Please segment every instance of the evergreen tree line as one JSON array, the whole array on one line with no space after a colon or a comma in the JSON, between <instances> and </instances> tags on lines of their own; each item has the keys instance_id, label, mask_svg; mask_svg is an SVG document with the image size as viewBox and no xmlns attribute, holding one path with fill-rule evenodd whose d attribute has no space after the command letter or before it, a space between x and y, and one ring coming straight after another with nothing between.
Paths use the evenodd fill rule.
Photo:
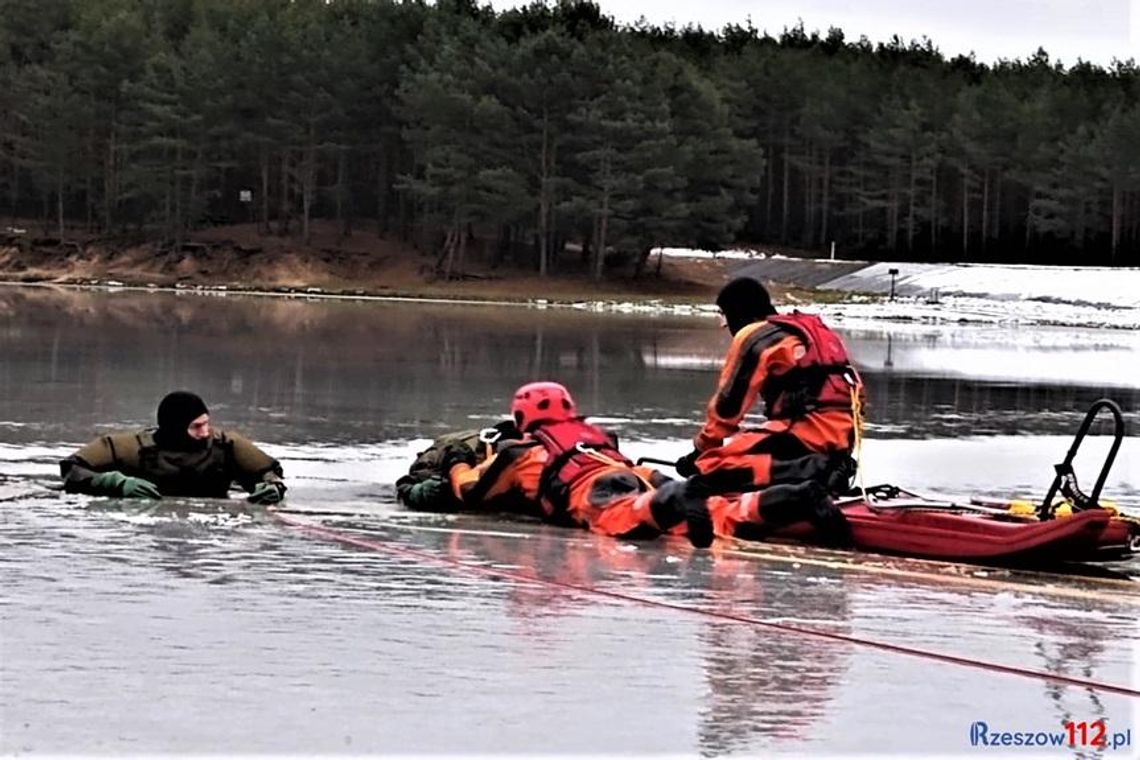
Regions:
<instances>
[{"instance_id":1,"label":"evergreen tree line","mask_svg":"<svg viewBox=\"0 0 1140 760\"><path fill-rule=\"evenodd\" d=\"M851 43L835 28L825 36L795 28L775 38L743 25L713 31L617 25L590 2L571 0L496 13L469 0L398 2L391 0L0 0L0 208L13 218L40 217L63 238L69 223L111 235L146 234L178 246L193 228L255 220L264 234L309 236L313 218L335 219L341 232L397 236L433 253L448 274L474 261L531 265L544 274L573 262L601 278L612 265L633 263L639 273L654 246L718 248L740 243L777 244L826 252L833 242L845 258L1140 265L1140 88L1135 64L1061 66L1044 54L988 66L962 56L947 60L930 42Z\"/></svg>"}]
</instances>

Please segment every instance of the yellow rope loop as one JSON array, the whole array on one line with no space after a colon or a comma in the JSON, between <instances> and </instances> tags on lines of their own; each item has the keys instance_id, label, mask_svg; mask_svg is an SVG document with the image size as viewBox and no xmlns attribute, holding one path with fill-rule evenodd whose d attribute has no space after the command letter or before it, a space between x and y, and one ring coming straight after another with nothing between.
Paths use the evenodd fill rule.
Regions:
<instances>
[{"instance_id":1,"label":"yellow rope loop","mask_svg":"<svg viewBox=\"0 0 1140 760\"><path fill-rule=\"evenodd\" d=\"M856 464L857 482L864 501L870 503L866 489L864 477L864 469L862 465L862 447L864 420L860 393L861 383L851 384L851 398L854 429L854 448Z\"/></svg>"},{"instance_id":2,"label":"yellow rope loop","mask_svg":"<svg viewBox=\"0 0 1140 760\"><path fill-rule=\"evenodd\" d=\"M654 488L651 483L633 468L625 462L616 460L581 443L577 443L575 447L577 451L605 464L616 467L627 468L637 477L639 481L649 488Z\"/></svg>"}]
</instances>

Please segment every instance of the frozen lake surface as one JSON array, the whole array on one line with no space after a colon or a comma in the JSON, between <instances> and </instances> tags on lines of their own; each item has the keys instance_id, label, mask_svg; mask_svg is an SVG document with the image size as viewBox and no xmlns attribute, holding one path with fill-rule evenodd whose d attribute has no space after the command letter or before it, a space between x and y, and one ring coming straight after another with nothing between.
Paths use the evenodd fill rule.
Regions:
<instances>
[{"instance_id":1,"label":"frozen lake surface","mask_svg":"<svg viewBox=\"0 0 1140 760\"><path fill-rule=\"evenodd\" d=\"M692 551L682 542L631 542L488 518L410 515L395 505L393 483L426 440L440 432L499 419L518 383L542 377L567 383L584 411L617 430L631 455L678 456L698 424L727 340L709 319L496 307L338 302L0 288L0 752L6 754L215 753L238 754L548 753L750 756L769 754L963 755L983 752L968 743L974 720L1005 731L1058 731L1062 720L1106 720L1111 732L1137 729L1137 699L912 657L645 603L655 601L1123 685L1140 683L1140 595L1109 584L1002 585L999 574L947 580L922 572L902 574L814 555ZM1121 402L1133 432L1140 418L1135 336L1125 331L994 325L900 325L840 322L872 398L864 464L868 479L950 494L1041 496L1090 402L1104 395ZM302 518L380 545L380 552L326 542L222 502L164 502L159 510L52 492L58 460L100 431L149 426L158 397L179 386L202 393L217 424L247 433L284 463L294 509L346 514ZM1140 506L1140 456L1134 435L1126 440L1105 493L1125 505ZM1077 469L1091 479L1108 439L1090 437ZM626 595L622 600L552 582Z\"/></svg>"}]
</instances>

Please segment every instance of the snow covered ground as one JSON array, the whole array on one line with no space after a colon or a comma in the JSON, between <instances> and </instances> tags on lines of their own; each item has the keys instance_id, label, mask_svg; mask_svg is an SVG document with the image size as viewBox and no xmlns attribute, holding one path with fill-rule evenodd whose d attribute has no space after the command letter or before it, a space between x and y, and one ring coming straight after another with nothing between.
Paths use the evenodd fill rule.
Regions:
<instances>
[{"instance_id":1,"label":"snow covered ground","mask_svg":"<svg viewBox=\"0 0 1140 760\"><path fill-rule=\"evenodd\" d=\"M869 263L858 271L844 273L815 286L821 289L844 291L852 294L841 303L814 304L806 302L793 305L851 323L885 320L925 324L970 323L1018 325L1045 325L1140 329L1140 268L1068 267L969 264L965 265L902 263ZM661 249L664 256L733 258L748 262L765 262L773 273L779 273L780 262L794 263L802 261L757 251L728 251L716 253L686 249ZM895 300L889 300L893 278Z\"/></svg>"},{"instance_id":2,"label":"snow covered ground","mask_svg":"<svg viewBox=\"0 0 1140 760\"><path fill-rule=\"evenodd\" d=\"M1033 301L1114 308L1140 308L1140 268L1070 267L1052 267L1020 265L942 264L899 263L876 263L828 282L822 286L826 289L879 293L890 292L892 276L895 281L895 292L899 295L938 300L943 295L963 296L1002 301Z\"/></svg>"}]
</instances>

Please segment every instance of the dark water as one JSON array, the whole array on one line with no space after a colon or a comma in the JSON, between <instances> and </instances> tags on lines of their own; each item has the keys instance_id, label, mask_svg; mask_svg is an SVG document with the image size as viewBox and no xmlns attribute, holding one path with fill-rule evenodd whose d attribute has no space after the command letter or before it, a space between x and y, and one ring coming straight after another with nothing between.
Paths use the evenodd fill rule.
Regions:
<instances>
[{"instance_id":1,"label":"dark water","mask_svg":"<svg viewBox=\"0 0 1140 760\"><path fill-rule=\"evenodd\" d=\"M634 455L677 456L696 426L726 341L709 320L444 305L316 302L0 289L0 753L62 753L653 753L756 756L762 754L975 754L1001 751L969 746L970 723L981 720L1004 731L1059 731L1061 721L1107 719L1110 732L1132 730L1132 747L1104 755L1128 757L1139 741L1135 699L940 663L644 603L653 600L1122 684L1140 684L1138 597L1099 588L1085 595L945 582L842 566L691 552L684 544L620 542L577 532L487 521L403 514L393 503L391 486L425 436L500 418L516 384L545 376L567 383L584 409L618 430ZM874 329L847 332L873 401L864 463L870 480L892 480L935 492L1041 495L1088 403L1105 394L1120 401L1134 429L1140 408L1133 337L1109 332ZM328 543L218 502L167 503L153 513L49 491L58 459L99 431L149 424L157 397L177 386L199 390L218 424L248 432L285 463L292 507L363 514L320 521L378 544L377 551ZM1122 503L1140 503L1137 438L1126 440L1107 491ZM515 570L551 581L628 594L637 602L513 578ZM1096 471L1107 437L1090 437L1082 471Z\"/></svg>"}]
</instances>

